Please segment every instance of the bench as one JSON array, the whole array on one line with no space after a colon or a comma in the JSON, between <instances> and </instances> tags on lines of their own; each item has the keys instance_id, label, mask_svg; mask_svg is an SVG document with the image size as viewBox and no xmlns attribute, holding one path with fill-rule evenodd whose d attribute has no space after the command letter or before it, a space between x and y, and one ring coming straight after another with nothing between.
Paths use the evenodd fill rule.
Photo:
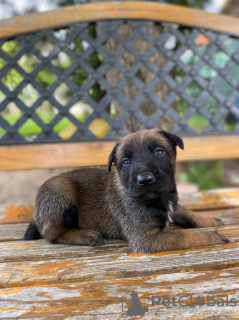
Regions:
<instances>
[{"instance_id":1,"label":"bench","mask_svg":"<svg viewBox=\"0 0 239 320\"><path fill-rule=\"evenodd\" d=\"M182 7L152 2L127 2L96 3L64 8L42 13L34 13L0 21L0 171L106 165L116 140L130 132L159 126L183 137L185 144L185 151L178 150L178 162L196 160L239 159L239 114L236 104L239 94L239 24L237 19ZM144 319L226 319L239 319L239 309L237 305L223 307L199 305L196 297L233 298L238 299L239 253L239 188L230 188L197 192L189 195L179 195L181 204L205 216L221 218L225 225L207 230L217 230L229 239L230 243L220 246L150 254L132 253L124 241L108 241L103 247L91 247L52 245L43 240L25 242L21 239L33 214L34 206L13 204L0 210L0 275L1 319L30 318L47 319L55 317L61 319L117 319L127 316L126 312L131 303L132 292L136 291L141 304L148 307ZM184 295L192 298L193 308L186 308L162 305L158 299Z\"/></svg>"}]
</instances>

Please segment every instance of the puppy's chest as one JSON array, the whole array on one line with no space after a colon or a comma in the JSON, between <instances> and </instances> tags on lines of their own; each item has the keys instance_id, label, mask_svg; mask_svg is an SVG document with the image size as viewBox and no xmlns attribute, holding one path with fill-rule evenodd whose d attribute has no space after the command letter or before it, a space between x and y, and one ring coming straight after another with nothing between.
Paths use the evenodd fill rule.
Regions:
<instances>
[{"instance_id":1,"label":"puppy's chest","mask_svg":"<svg viewBox=\"0 0 239 320\"><path fill-rule=\"evenodd\" d=\"M172 205L168 205L162 204L155 207L151 207L151 208L147 210L147 214L148 220L157 221L158 225L161 230L165 228L170 222L172 222L171 216L172 214Z\"/></svg>"},{"instance_id":2,"label":"puppy's chest","mask_svg":"<svg viewBox=\"0 0 239 320\"><path fill-rule=\"evenodd\" d=\"M135 202L128 203L128 206L124 206L124 208L117 208L113 211L115 216L117 216L119 220L124 222L131 223L134 225L141 224L149 224L153 223L153 225L157 224L156 225L161 229L165 228L172 220L171 216L173 215L174 210L174 206L172 202L168 200L157 200L146 204L142 204Z\"/></svg>"}]
</instances>

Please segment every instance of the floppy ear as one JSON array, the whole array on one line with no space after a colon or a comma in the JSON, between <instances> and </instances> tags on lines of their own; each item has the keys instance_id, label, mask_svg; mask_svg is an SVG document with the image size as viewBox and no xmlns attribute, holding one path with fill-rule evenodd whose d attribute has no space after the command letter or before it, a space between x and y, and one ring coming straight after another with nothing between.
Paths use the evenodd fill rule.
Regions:
<instances>
[{"instance_id":1,"label":"floppy ear","mask_svg":"<svg viewBox=\"0 0 239 320\"><path fill-rule=\"evenodd\" d=\"M118 142L113 149L110 155L109 154L108 165L108 171L111 172L111 167L113 162L116 163L116 151L119 144Z\"/></svg>"},{"instance_id":2,"label":"floppy ear","mask_svg":"<svg viewBox=\"0 0 239 320\"><path fill-rule=\"evenodd\" d=\"M175 147L176 147L176 145L180 147L182 149L184 149L184 143L182 139L178 136L167 132L163 130L158 130L158 133L162 134L170 143L171 144Z\"/></svg>"}]
</instances>

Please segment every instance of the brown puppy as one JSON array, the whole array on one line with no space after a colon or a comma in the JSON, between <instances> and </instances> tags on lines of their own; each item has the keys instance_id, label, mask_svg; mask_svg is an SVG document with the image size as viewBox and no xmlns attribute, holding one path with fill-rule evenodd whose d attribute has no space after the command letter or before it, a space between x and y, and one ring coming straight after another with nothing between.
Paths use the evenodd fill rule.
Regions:
<instances>
[{"instance_id":1,"label":"brown puppy","mask_svg":"<svg viewBox=\"0 0 239 320\"><path fill-rule=\"evenodd\" d=\"M176 145L183 149L183 140L177 136L161 130L152 129L140 131L129 135L121 139L114 148L109 158L108 167L109 173L106 169L90 168L84 168L54 177L45 182L37 194L36 201L35 215L23 238L29 240L43 237L52 243L87 245L101 245L105 243L104 238L115 239L127 238L130 248L135 252L151 252L184 249L206 245L216 245L228 242L225 237L215 232L184 230L171 230L168 226L173 223L182 227L191 228L215 226L222 224L218 219L206 219L178 205L178 198L175 181ZM111 171L112 162L117 166Z\"/></svg>"}]
</instances>

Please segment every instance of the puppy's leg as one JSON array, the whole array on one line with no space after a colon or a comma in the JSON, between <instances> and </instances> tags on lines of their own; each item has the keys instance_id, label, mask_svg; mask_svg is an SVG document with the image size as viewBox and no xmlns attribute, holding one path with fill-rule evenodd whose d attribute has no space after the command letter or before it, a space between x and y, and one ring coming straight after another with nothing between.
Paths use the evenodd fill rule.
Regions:
<instances>
[{"instance_id":1,"label":"puppy's leg","mask_svg":"<svg viewBox=\"0 0 239 320\"><path fill-rule=\"evenodd\" d=\"M179 229L171 230L170 228L160 229L159 225L157 220L145 221L145 219L143 224L140 220L136 221L129 221L124 221L123 228L124 233L129 243L129 245L134 252L140 252L151 253L155 252L176 250L189 249L202 246L207 246L220 245L229 242L224 236L214 231L191 230L185 229Z\"/></svg>"},{"instance_id":2,"label":"puppy's leg","mask_svg":"<svg viewBox=\"0 0 239 320\"><path fill-rule=\"evenodd\" d=\"M67 231L53 241L53 243L64 244L91 246L99 246L105 244L105 241L102 235L98 232L93 230L81 229L72 229Z\"/></svg>"},{"instance_id":3,"label":"puppy's leg","mask_svg":"<svg viewBox=\"0 0 239 320\"><path fill-rule=\"evenodd\" d=\"M131 234L130 238L128 238L129 244L131 248L134 252L140 252L151 253L155 252L176 250L189 249L197 247L205 246L218 245L224 244L229 242L224 236L214 231L210 232L206 232L189 230L184 229L180 230L169 230L165 229L160 232L159 228L155 228L143 233L138 231L136 234Z\"/></svg>"},{"instance_id":4,"label":"puppy's leg","mask_svg":"<svg viewBox=\"0 0 239 320\"><path fill-rule=\"evenodd\" d=\"M79 214L78 207L76 186L73 180L65 176L58 176L47 181L40 189L36 197L35 220L37 227L43 237L47 240L52 243L87 245L100 245L104 244L104 239L100 233L92 230L82 229L79 223Z\"/></svg>"},{"instance_id":5,"label":"puppy's leg","mask_svg":"<svg viewBox=\"0 0 239 320\"><path fill-rule=\"evenodd\" d=\"M172 217L172 219L175 224L185 228L197 228L214 227L218 226L223 225L222 221L220 219L216 218L208 218L201 216L201 215L187 209L180 205L178 205L178 208L176 212Z\"/></svg>"}]
</instances>

